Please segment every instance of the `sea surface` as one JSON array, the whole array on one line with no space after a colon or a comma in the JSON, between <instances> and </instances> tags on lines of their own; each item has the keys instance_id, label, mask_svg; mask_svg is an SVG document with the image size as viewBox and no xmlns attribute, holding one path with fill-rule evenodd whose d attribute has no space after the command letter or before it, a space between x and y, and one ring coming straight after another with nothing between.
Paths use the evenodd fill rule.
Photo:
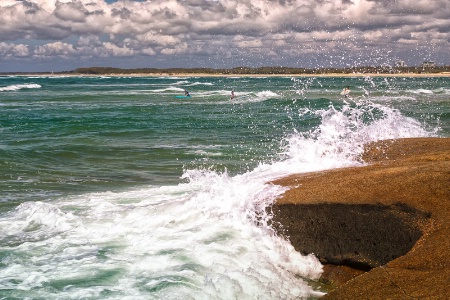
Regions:
<instances>
[{"instance_id":1,"label":"sea surface","mask_svg":"<svg viewBox=\"0 0 450 300\"><path fill-rule=\"evenodd\" d=\"M450 78L400 77L118 77L64 77L2 76L0 80L0 299L317 299L324 293L315 283L323 268L314 255L304 256L296 252L287 240L276 235L270 224L270 206L286 189L267 182L290 174L364 165L359 159L364 143L380 140L415 137L450 137ZM346 85L351 88L350 99L339 94ZM180 99L186 89L191 93L192 98ZM232 89L238 97L230 99Z\"/></svg>"}]
</instances>

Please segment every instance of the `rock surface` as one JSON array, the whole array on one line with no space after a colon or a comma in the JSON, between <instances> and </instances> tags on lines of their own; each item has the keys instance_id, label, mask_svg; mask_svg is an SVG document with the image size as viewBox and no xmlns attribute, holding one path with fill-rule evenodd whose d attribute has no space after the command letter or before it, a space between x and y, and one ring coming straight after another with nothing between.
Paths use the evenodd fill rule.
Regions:
<instances>
[{"instance_id":1,"label":"rock surface","mask_svg":"<svg viewBox=\"0 0 450 300\"><path fill-rule=\"evenodd\" d=\"M286 235L299 252L316 254L325 265L322 281L331 281L333 288L323 299L445 299L450 291L450 138L418 138L383 141L368 145L361 159L369 164L363 167L347 168L321 172L295 175L275 181L272 183L291 187L273 206L274 224L280 234Z\"/></svg>"}]
</instances>

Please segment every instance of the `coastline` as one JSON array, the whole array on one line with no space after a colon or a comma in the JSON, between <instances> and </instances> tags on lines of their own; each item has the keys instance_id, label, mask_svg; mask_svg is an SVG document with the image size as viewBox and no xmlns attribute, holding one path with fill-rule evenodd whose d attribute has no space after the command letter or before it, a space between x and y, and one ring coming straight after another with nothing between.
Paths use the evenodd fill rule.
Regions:
<instances>
[{"instance_id":1,"label":"coastline","mask_svg":"<svg viewBox=\"0 0 450 300\"><path fill-rule=\"evenodd\" d=\"M450 73L426 73L422 74L410 73L386 74L374 73L361 73L349 74L339 73L317 74L226 74L188 73L175 73L171 74L170 73L157 75L155 74L121 74L117 75L111 74L105 75L111 77L115 76L124 77L130 76L131 77L230 77L254 77L258 78L269 77L423 77L450 77Z\"/></svg>"},{"instance_id":2,"label":"coastline","mask_svg":"<svg viewBox=\"0 0 450 300\"><path fill-rule=\"evenodd\" d=\"M423 77L450 77L450 72L444 72L440 73L367 73L332 73L316 74L310 73L306 74L222 74L200 73L125 73L116 73L94 74L70 73L38 73L0 74L0 76L25 76L48 77L244 77L255 77L259 78L268 77Z\"/></svg>"},{"instance_id":3,"label":"coastline","mask_svg":"<svg viewBox=\"0 0 450 300\"><path fill-rule=\"evenodd\" d=\"M423 298L444 299L449 292L448 280L450 273L450 205L450 138L413 138L377 142L366 146L366 151L362 158L369 166L339 169L315 173L293 175L273 182L291 188L274 203L274 222L280 222L278 233L289 237L295 249L305 254L318 252L327 260L321 280L331 286L323 299L380 299ZM307 244L301 242L305 239L305 229L314 239ZM360 268L350 261L365 264L366 270Z\"/></svg>"}]
</instances>

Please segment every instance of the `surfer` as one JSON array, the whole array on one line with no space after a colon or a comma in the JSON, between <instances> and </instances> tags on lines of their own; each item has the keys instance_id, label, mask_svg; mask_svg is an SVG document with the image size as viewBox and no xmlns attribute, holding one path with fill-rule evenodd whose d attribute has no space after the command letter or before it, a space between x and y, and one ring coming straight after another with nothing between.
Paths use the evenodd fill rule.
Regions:
<instances>
[{"instance_id":1,"label":"surfer","mask_svg":"<svg viewBox=\"0 0 450 300\"><path fill-rule=\"evenodd\" d=\"M185 98L186 97L190 97L190 94L189 93L185 88L184 93Z\"/></svg>"},{"instance_id":2,"label":"surfer","mask_svg":"<svg viewBox=\"0 0 450 300\"><path fill-rule=\"evenodd\" d=\"M235 98L235 94L233 89L231 92L230 100L234 99Z\"/></svg>"},{"instance_id":3,"label":"surfer","mask_svg":"<svg viewBox=\"0 0 450 300\"><path fill-rule=\"evenodd\" d=\"M349 98L350 88L348 85L346 88L345 87L341 93L341 96L342 94L345 98Z\"/></svg>"}]
</instances>

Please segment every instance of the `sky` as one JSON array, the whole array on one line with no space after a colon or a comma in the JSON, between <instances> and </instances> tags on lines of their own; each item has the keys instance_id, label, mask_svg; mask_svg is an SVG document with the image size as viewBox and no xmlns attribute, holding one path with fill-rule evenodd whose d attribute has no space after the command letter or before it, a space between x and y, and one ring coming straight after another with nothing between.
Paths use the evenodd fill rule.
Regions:
<instances>
[{"instance_id":1,"label":"sky","mask_svg":"<svg viewBox=\"0 0 450 300\"><path fill-rule=\"evenodd\" d=\"M391 66L401 59L409 66L417 66L426 61L433 61L438 65L450 65L450 0L444 0L0 0L0 72L33 72L68 71L83 67L152 68L220 68L278 66L312 68L366 66Z\"/></svg>"}]
</instances>

